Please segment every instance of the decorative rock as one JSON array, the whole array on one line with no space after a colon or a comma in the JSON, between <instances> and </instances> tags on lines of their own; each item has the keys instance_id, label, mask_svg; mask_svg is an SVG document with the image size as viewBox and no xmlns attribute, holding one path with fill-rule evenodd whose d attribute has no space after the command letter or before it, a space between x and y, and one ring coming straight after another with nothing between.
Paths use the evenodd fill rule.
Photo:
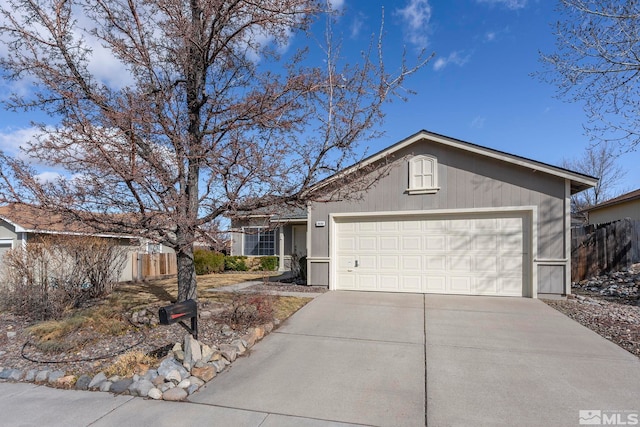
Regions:
<instances>
[{"instance_id":1,"label":"decorative rock","mask_svg":"<svg viewBox=\"0 0 640 427\"><path fill-rule=\"evenodd\" d=\"M172 351L182 351L182 347L181 343L177 342L179 343L177 343L173 346Z\"/></svg>"},{"instance_id":2,"label":"decorative rock","mask_svg":"<svg viewBox=\"0 0 640 427\"><path fill-rule=\"evenodd\" d=\"M189 375L188 371L178 362L172 358L165 358L161 363L157 370L158 374L164 376L166 379L168 373L173 370L177 370L180 375L180 379L177 381L181 381L183 378L187 378Z\"/></svg>"},{"instance_id":3,"label":"decorative rock","mask_svg":"<svg viewBox=\"0 0 640 427\"><path fill-rule=\"evenodd\" d=\"M190 370L194 363L201 359L202 357L201 347L200 343L189 334L186 334L184 338L184 345L183 345L185 356L184 361L185 369Z\"/></svg>"},{"instance_id":4,"label":"decorative rock","mask_svg":"<svg viewBox=\"0 0 640 427\"><path fill-rule=\"evenodd\" d=\"M192 384L186 389L188 394L189 395L193 394L196 391L201 387L196 384Z\"/></svg>"},{"instance_id":5,"label":"decorative rock","mask_svg":"<svg viewBox=\"0 0 640 427\"><path fill-rule=\"evenodd\" d=\"M6 334L8 339L14 339L16 337L17 333L14 331L8 331Z\"/></svg>"},{"instance_id":6,"label":"decorative rock","mask_svg":"<svg viewBox=\"0 0 640 427\"><path fill-rule=\"evenodd\" d=\"M221 329L221 333L226 336L230 336L233 335L234 332L232 328L228 325L224 324Z\"/></svg>"},{"instance_id":7,"label":"decorative rock","mask_svg":"<svg viewBox=\"0 0 640 427\"><path fill-rule=\"evenodd\" d=\"M75 384L75 388L78 390L88 390L89 386L90 383L92 379L89 375L83 374L77 380Z\"/></svg>"},{"instance_id":8,"label":"decorative rock","mask_svg":"<svg viewBox=\"0 0 640 427\"><path fill-rule=\"evenodd\" d=\"M216 366L209 365L202 367L194 367L191 372L192 376L194 376L206 382L209 381L215 377L218 371ZM224 369L224 367L221 368Z\"/></svg>"},{"instance_id":9,"label":"decorative rock","mask_svg":"<svg viewBox=\"0 0 640 427\"><path fill-rule=\"evenodd\" d=\"M216 350L212 356L211 357L209 361L213 361L220 360L222 357L220 351Z\"/></svg>"},{"instance_id":10,"label":"decorative rock","mask_svg":"<svg viewBox=\"0 0 640 427\"><path fill-rule=\"evenodd\" d=\"M160 389L163 393L168 390L172 388L174 388L177 386L172 382L166 382L160 386Z\"/></svg>"},{"instance_id":11,"label":"decorative rock","mask_svg":"<svg viewBox=\"0 0 640 427\"><path fill-rule=\"evenodd\" d=\"M58 387L59 386L67 388L71 388L76 382L76 377L73 375L68 375L57 379L55 383Z\"/></svg>"},{"instance_id":12,"label":"decorative rock","mask_svg":"<svg viewBox=\"0 0 640 427\"><path fill-rule=\"evenodd\" d=\"M48 378L50 373L48 370L44 370L38 372L35 378L35 382L43 382L47 381Z\"/></svg>"},{"instance_id":13,"label":"decorative rock","mask_svg":"<svg viewBox=\"0 0 640 427\"><path fill-rule=\"evenodd\" d=\"M214 353L214 350L209 346L205 344L202 344L201 349L201 359L195 362L202 362L206 363L206 362L210 361Z\"/></svg>"},{"instance_id":14,"label":"decorative rock","mask_svg":"<svg viewBox=\"0 0 640 427\"><path fill-rule=\"evenodd\" d=\"M211 362L211 364L215 369L217 373L218 373L222 372L225 368L226 366L224 362L221 361L223 360L218 360L220 361L215 361Z\"/></svg>"},{"instance_id":15,"label":"decorative rock","mask_svg":"<svg viewBox=\"0 0 640 427\"><path fill-rule=\"evenodd\" d=\"M192 385L198 385L198 387L200 387L205 384L205 381L193 375L188 378L191 382Z\"/></svg>"},{"instance_id":16,"label":"decorative rock","mask_svg":"<svg viewBox=\"0 0 640 427\"><path fill-rule=\"evenodd\" d=\"M263 326L265 334L271 333L273 331L274 327L274 323L270 322L267 323L263 325ZM279 320L276 321L275 324L279 323Z\"/></svg>"},{"instance_id":17,"label":"decorative rock","mask_svg":"<svg viewBox=\"0 0 640 427\"><path fill-rule=\"evenodd\" d=\"M128 390L129 386L131 386L133 382L133 378L126 378L113 382L113 383L110 388L110 391L117 394L123 393Z\"/></svg>"},{"instance_id":18,"label":"decorative rock","mask_svg":"<svg viewBox=\"0 0 640 427\"><path fill-rule=\"evenodd\" d=\"M58 370L58 371L51 372L48 377L48 382L52 384L56 382L58 379L62 378L65 374L65 372L63 371Z\"/></svg>"},{"instance_id":19,"label":"decorative rock","mask_svg":"<svg viewBox=\"0 0 640 427\"><path fill-rule=\"evenodd\" d=\"M30 369L26 374L24 380L28 382L34 382L38 371L34 369Z\"/></svg>"},{"instance_id":20,"label":"decorative rock","mask_svg":"<svg viewBox=\"0 0 640 427\"><path fill-rule=\"evenodd\" d=\"M175 359L180 361L184 361L185 359L185 355L184 351L180 350L178 350L173 352L174 354Z\"/></svg>"},{"instance_id":21,"label":"decorative rock","mask_svg":"<svg viewBox=\"0 0 640 427\"><path fill-rule=\"evenodd\" d=\"M170 371L165 375L165 381L172 381L176 383L181 382L182 378L179 371L175 369Z\"/></svg>"},{"instance_id":22,"label":"decorative rock","mask_svg":"<svg viewBox=\"0 0 640 427\"><path fill-rule=\"evenodd\" d=\"M143 380L144 379L151 381L155 379L158 375L157 370L153 369L149 369L143 376Z\"/></svg>"},{"instance_id":23,"label":"decorative rock","mask_svg":"<svg viewBox=\"0 0 640 427\"><path fill-rule=\"evenodd\" d=\"M231 342L231 345L235 347L237 351L237 354L240 355L244 354L246 347L242 341L243 340L238 339Z\"/></svg>"},{"instance_id":24,"label":"decorative rock","mask_svg":"<svg viewBox=\"0 0 640 427\"><path fill-rule=\"evenodd\" d=\"M152 382L155 386L159 386L165 383L165 377L161 375L159 375L157 376L151 380Z\"/></svg>"},{"instance_id":25,"label":"decorative rock","mask_svg":"<svg viewBox=\"0 0 640 427\"><path fill-rule=\"evenodd\" d=\"M109 392L112 385L112 382L108 380L106 380L101 383L100 382L99 390L103 392Z\"/></svg>"},{"instance_id":26,"label":"decorative rock","mask_svg":"<svg viewBox=\"0 0 640 427\"><path fill-rule=\"evenodd\" d=\"M178 389L179 388L186 389L190 386L191 386L191 382L189 379L185 379L181 381L177 384Z\"/></svg>"},{"instance_id":27,"label":"decorative rock","mask_svg":"<svg viewBox=\"0 0 640 427\"><path fill-rule=\"evenodd\" d=\"M100 388L101 384L108 380L107 379L106 375L102 372L101 372L96 375L93 378L90 382L88 386L89 390L94 390Z\"/></svg>"},{"instance_id":28,"label":"decorative rock","mask_svg":"<svg viewBox=\"0 0 640 427\"><path fill-rule=\"evenodd\" d=\"M12 370L9 368L3 368L0 372L0 379L7 380Z\"/></svg>"},{"instance_id":29,"label":"decorative rock","mask_svg":"<svg viewBox=\"0 0 640 427\"><path fill-rule=\"evenodd\" d=\"M194 368L201 368L208 365L207 364L207 363L202 360L199 360L199 361L195 363Z\"/></svg>"},{"instance_id":30,"label":"decorative rock","mask_svg":"<svg viewBox=\"0 0 640 427\"><path fill-rule=\"evenodd\" d=\"M143 379L133 383L129 388L130 393L135 396L147 397L150 390L155 388L151 381Z\"/></svg>"},{"instance_id":31,"label":"decorative rock","mask_svg":"<svg viewBox=\"0 0 640 427\"><path fill-rule=\"evenodd\" d=\"M202 319L208 319L212 317L212 312L210 311L201 311L199 317Z\"/></svg>"},{"instance_id":32,"label":"decorative rock","mask_svg":"<svg viewBox=\"0 0 640 427\"><path fill-rule=\"evenodd\" d=\"M163 393L157 388L153 388L148 391L147 397L151 398L155 400L159 400L162 399Z\"/></svg>"},{"instance_id":33,"label":"decorative rock","mask_svg":"<svg viewBox=\"0 0 640 427\"><path fill-rule=\"evenodd\" d=\"M120 380L122 378L118 375L115 375L110 377L107 379L113 383L115 383L115 382Z\"/></svg>"},{"instance_id":34,"label":"decorative rock","mask_svg":"<svg viewBox=\"0 0 640 427\"><path fill-rule=\"evenodd\" d=\"M181 401L185 399L188 395L187 391L181 388L177 387L164 391L163 395L163 399L169 401Z\"/></svg>"},{"instance_id":35,"label":"decorative rock","mask_svg":"<svg viewBox=\"0 0 640 427\"><path fill-rule=\"evenodd\" d=\"M237 357L237 348L234 346L225 344L220 346L220 351L223 357L229 361L230 362L234 362Z\"/></svg>"},{"instance_id":36,"label":"decorative rock","mask_svg":"<svg viewBox=\"0 0 640 427\"><path fill-rule=\"evenodd\" d=\"M259 326L254 329L254 332L256 337L256 341L257 341L261 340L264 336L265 334L265 330L264 328Z\"/></svg>"}]
</instances>

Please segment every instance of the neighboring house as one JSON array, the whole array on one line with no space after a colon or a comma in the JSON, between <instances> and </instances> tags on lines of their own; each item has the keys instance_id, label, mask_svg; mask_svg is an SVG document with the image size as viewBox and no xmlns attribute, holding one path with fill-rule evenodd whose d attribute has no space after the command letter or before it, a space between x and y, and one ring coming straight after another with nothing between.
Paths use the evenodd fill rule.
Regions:
<instances>
[{"instance_id":1,"label":"neighboring house","mask_svg":"<svg viewBox=\"0 0 640 427\"><path fill-rule=\"evenodd\" d=\"M114 233L97 233L91 230L81 223L64 221L60 216L46 214L36 207L22 204L13 204L0 207L0 264L3 256L10 248L25 247L27 243L39 235L59 235L92 236L113 239L119 244L127 247L129 252L126 264L120 276L120 281L135 280L134 274L142 269L133 263L138 262L134 254L143 253L162 253L168 251L164 246L135 237Z\"/></svg>"},{"instance_id":2,"label":"neighboring house","mask_svg":"<svg viewBox=\"0 0 640 427\"><path fill-rule=\"evenodd\" d=\"M302 212L295 218L256 217L249 223L235 222L236 232L254 228L253 234L234 233L234 249L246 255L275 254L285 258L297 240L292 227L308 231L306 248L309 284L327 286L333 290L348 290L536 297L541 294L569 295L571 281L570 196L596 185L596 178L540 162L425 131L421 131L404 140L319 183L313 192L339 185L346 174L391 163L393 167L361 199L310 204L305 216Z\"/></svg>"},{"instance_id":3,"label":"neighboring house","mask_svg":"<svg viewBox=\"0 0 640 427\"><path fill-rule=\"evenodd\" d=\"M599 224L611 222L627 218L635 220L640 220L640 188L612 199L611 199L585 210L588 218L588 224Z\"/></svg>"}]
</instances>

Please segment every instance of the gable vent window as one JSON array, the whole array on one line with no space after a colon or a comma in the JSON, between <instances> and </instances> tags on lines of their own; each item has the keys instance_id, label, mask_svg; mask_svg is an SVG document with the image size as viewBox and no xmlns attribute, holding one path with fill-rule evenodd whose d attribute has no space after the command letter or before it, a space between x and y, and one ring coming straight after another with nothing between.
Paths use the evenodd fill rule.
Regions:
<instances>
[{"instance_id":1,"label":"gable vent window","mask_svg":"<svg viewBox=\"0 0 640 427\"><path fill-rule=\"evenodd\" d=\"M437 159L430 156L420 155L414 157L409 160L409 187L407 191L410 194L434 194L439 190L437 178Z\"/></svg>"}]
</instances>

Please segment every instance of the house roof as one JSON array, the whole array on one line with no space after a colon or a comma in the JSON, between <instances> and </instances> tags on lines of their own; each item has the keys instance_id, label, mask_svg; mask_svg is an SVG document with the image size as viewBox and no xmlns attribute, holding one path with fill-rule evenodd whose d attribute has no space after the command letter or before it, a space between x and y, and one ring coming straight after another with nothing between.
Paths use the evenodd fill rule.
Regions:
<instances>
[{"instance_id":1,"label":"house roof","mask_svg":"<svg viewBox=\"0 0 640 427\"><path fill-rule=\"evenodd\" d=\"M129 236L113 233L98 232L82 222L69 220L58 214L53 214L49 211L36 206L25 204L14 203L0 207L0 218L14 226L17 232L53 234L92 235L104 237L109 237L132 238Z\"/></svg>"},{"instance_id":2,"label":"house roof","mask_svg":"<svg viewBox=\"0 0 640 427\"><path fill-rule=\"evenodd\" d=\"M591 212L603 208L624 203L640 199L640 189L638 189L619 196L596 205L584 210L586 212Z\"/></svg>"},{"instance_id":3,"label":"house roof","mask_svg":"<svg viewBox=\"0 0 640 427\"><path fill-rule=\"evenodd\" d=\"M534 171L539 171L570 180L571 195L595 186L599 182L597 178L584 174L523 157L442 135L424 130L422 130L385 149L378 152L316 184L311 191L316 190L344 176L369 165L421 140L427 140L485 156L530 169Z\"/></svg>"}]
</instances>

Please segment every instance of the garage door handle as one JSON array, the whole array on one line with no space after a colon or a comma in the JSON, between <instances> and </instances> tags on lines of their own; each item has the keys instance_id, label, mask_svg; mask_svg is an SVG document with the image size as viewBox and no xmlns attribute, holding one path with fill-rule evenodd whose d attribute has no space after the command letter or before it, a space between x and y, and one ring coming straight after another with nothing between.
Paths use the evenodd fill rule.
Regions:
<instances>
[{"instance_id":1,"label":"garage door handle","mask_svg":"<svg viewBox=\"0 0 640 427\"><path fill-rule=\"evenodd\" d=\"M358 267L358 262L359 261L355 260L355 267Z\"/></svg>"}]
</instances>

